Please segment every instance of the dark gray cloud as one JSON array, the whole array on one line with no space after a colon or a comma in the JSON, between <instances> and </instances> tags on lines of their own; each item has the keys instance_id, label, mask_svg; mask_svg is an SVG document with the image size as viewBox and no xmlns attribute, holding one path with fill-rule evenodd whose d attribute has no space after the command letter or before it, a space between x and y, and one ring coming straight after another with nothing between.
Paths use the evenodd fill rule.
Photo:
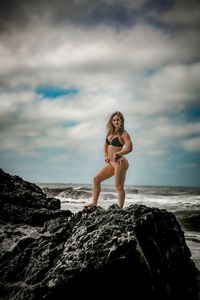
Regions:
<instances>
[{"instance_id":1,"label":"dark gray cloud","mask_svg":"<svg viewBox=\"0 0 200 300\"><path fill-rule=\"evenodd\" d=\"M91 22L100 22L100 20L113 19L124 18L124 19L128 17L128 12L124 5L119 3L110 3L110 4L105 1L85 1L63 0L56 1L40 0L7 0L1 1L0 18L0 25L1 29L5 29L13 26L17 26L21 27L28 23L32 17L36 15L42 17L48 16L55 22L84 22L82 23Z\"/></svg>"},{"instance_id":2,"label":"dark gray cloud","mask_svg":"<svg viewBox=\"0 0 200 300\"><path fill-rule=\"evenodd\" d=\"M108 0L59 0L55 1L43 0L2 0L0 6L0 28L1 32L7 31L18 28L19 30L23 28L33 21L42 23L46 20L52 24L57 24L70 23L85 26L93 26L101 24L113 26L131 26L139 22L146 22L155 27L166 30L172 30L184 25L184 19L187 26L188 26L188 19L193 20L193 25L199 25L198 17L194 17L200 9L200 5L198 0L193 0L189 1L183 0ZM172 12L170 16L166 18L165 15Z\"/></svg>"},{"instance_id":3,"label":"dark gray cloud","mask_svg":"<svg viewBox=\"0 0 200 300\"><path fill-rule=\"evenodd\" d=\"M22 28L32 20L36 15L39 19L48 18L53 22L57 24L65 22L76 23L84 25L95 25L103 23L105 24L126 26L134 24L144 17L145 14L152 9L160 12L168 10L169 8L173 6L173 1L169 0L165 1L152 1L138 0L134 1L130 0L95 0L97 1L89 0L84 1L78 0L59 0L55 1L43 0L7 0L1 1L0 18L0 26L1 30L7 30L13 27L18 28Z\"/></svg>"}]
</instances>

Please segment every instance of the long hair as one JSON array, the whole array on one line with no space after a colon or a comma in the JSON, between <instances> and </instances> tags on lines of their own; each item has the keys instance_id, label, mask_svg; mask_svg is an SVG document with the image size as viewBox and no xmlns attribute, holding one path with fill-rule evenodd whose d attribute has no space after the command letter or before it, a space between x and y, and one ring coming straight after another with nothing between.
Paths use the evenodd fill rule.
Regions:
<instances>
[{"instance_id":1,"label":"long hair","mask_svg":"<svg viewBox=\"0 0 200 300\"><path fill-rule=\"evenodd\" d=\"M124 121L125 123L124 117L122 113L118 111L117 111L113 113L112 113L107 123L107 136L109 136L111 134L118 134L120 135L125 131L124 126ZM121 127L119 128L115 128L113 124L112 125L112 120L115 115L119 117L121 121Z\"/></svg>"}]
</instances>

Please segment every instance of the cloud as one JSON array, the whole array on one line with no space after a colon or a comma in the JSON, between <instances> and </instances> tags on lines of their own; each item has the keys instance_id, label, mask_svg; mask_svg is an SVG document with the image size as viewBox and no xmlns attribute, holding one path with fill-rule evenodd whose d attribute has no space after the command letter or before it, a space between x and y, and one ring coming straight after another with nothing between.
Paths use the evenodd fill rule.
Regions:
<instances>
[{"instance_id":1,"label":"cloud","mask_svg":"<svg viewBox=\"0 0 200 300\"><path fill-rule=\"evenodd\" d=\"M162 21L162 22L166 22L172 26L184 26L184 29L187 25L187 29L189 27L196 27L200 25L199 10L200 12L200 4L198 0L193 0L189 1L185 0L176 0L170 10L164 11L161 13L154 10L155 11L150 11L148 14Z\"/></svg>"},{"instance_id":2,"label":"cloud","mask_svg":"<svg viewBox=\"0 0 200 300\"><path fill-rule=\"evenodd\" d=\"M195 152L199 152L200 150L200 137L195 137L191 138L187 140L183 141L183 148L188 151Z\"/></svg>"},{"instance_id":3,"label":"cloud","mask_svg":"<svg viewBox=\"0 0 200 300\"><path fill-rule=\"evenodd\" d=\"M143 99L151 103L149 111L149 114L152 114L162 112L162 111L169 112L181 111L187 104L199 104L199 99L200 89L199 85L200 71L200 64L197 63L187 65L172 64L165 66L153 74L153 75L143 79L141 83L142 83L141 88L138 89L137 96L139 99L143 100Z\"/></svg>"},{"instance_id":4,"label":"cloud","mask_svg":"<svg viewBox=\"0 0 200 300\"><path fill-rule=\"evenodd\" d=\"M94 141L98 126L95 124L101 121L100 133L102 137L105 132L105 127L106 119L109 113L118 109L124 112L128 120L127 125L132 124L134 128L139 128L139 133L141 137L137 145L151 144L151 150L147 151L153 153L161 153L165 150L160 151L156 150L157 145L162 139L168 135L168 139L181 130L175 122L172 127L167 124L170 120L162 124L158 124L158 129L154 118L152 123L151 117L167 113L182 113L187 105L198 101L199 89L198 80L200 73L200 67L199 63L189 64L191 65L171 64L155 69L151 75L147 76L140 71L138 78L136 72L133 78L126 81L127 76L118 71L114 76L105 74L98 75L98 67L96 70L96 75L89 76L87 68L85 70L84 78L79 74L79 70L75 73L70 73L71 81L76 82L78 87L81 87L80 93L69 97L61 96L56 101L46 100L42 100L29 86L29 91L19 92L18 85L12 87L12 93L8 92L3 94L4 101L0 108L3 118L1 121L3 123L4 139L3 149L16 149L16 151L25 151L47 147L49 148L54 146L68 148L73 145L72 149L77 149L79 141L82 141L83 132L87 132L85 139L87 145L91 137ZM76 121L81 123L69 129L62 128L62 122L66 121ZM65 76L61 69L62 80L57 79L57 84L62 84L67 76ZM53 82L52 75L46 73L45 80L48 82ZM149 124L154 127L155 132L150 135L149 128ZM148 129L147 134L143 133L143 128L141 124L145 125ZM37 80L34 84L40 83L39 76ZM28 76L22 77L30 82ZM19 74L17 80L20 78L20 67ZM7 127L10 134L6 133ZM89 129L95 128L94 132ZM25 142L28 137L29 143ZM62 136L66 137L64 142ZM24 81L23 86L28 82ZM92 137L87 133L92 133ZM146 121L147 116L150 120ZM93 146L90 147L92 152Z\"/></svg>"},{"instance_id":5,"label":"cloud","mask_svg":"<svg viewBox=\"0 0 200 300\"><path fill-rule=\"evenodd\" d=\"M199 107L199 98L200 90L199 83L200 73L199 52L199 31L197 19L192 20L189 15L184 22L187 6L185 2L176 1L168 5L156 7L152 1L120 1L116 0L98 1L62 1L48 3L44 1L20 1L8 1L0 13L8 18L1 17L1 25L0 54L2 58L0 72L0 126L1 150L23 155L40 157L46 154L46 159L53 163L62 159L70 161L76 156L77 166L83 156L87 163L95 153L101 153L106 133L106 122L111 112L118 110L124 114L126 128L133 138L135 155L141 161L163 158L173 152L175 148L190 154L199 151L199 117L188 120L183 116L190 110ZM70 94L59 93L59 97L44 98L44 94L37 92L42 86L63 91L75 90L79 92ZM200 5L192 1L191 11ZM53 159L49 153L52 149L56 151Z\"/></svg>"},{"instance_id":6,"label":"cloud","mask_svg":"<svg viewBox=\"0 0 200 300\"><path fill-rule=\"evenodd\" d=\"M102 117L106 107L108 111L113 111L117 103L119 108L129 115L131 113L137 119L138 114L151 115L158 113L174 111L181 111L186 103L196 101L199 94L198 80L199 76L199 63L185 64L185 59L190 60L197 55L198 49L190 46L195 36L186 34L186 38L182 33L172 37L157 30L141 24L125 30L117 31L113 28L102 26L87 29L74 26L53 27L49 24L35 24L16 34L15 30L1 40L0 49L3 59L0 74L3 99L7 97L1 108L5 117L9 116L9 110L28 117L36 121L43 118L62 121L66 118L72 120L83 120L85 115L89 118L94 115ZM80 90L80 97L68 98L68 104L62 96L60 101L55 103L43 102L39 103L38 98L32 91L42 85L57 86L63 89L73 86ZM17 112L22 101L28 103ZM147 70L153 71L150 77L146 75ZM93 111L93 107L97 108L102 114ZM183 41L187 39L187 45L183 48ZM34 99L33 104L27 104Z\"/></svg>"},{"instance_id":7,"label":"cloud","mask_svg":"<svg viewBox=\"0 0 200 300\"><path fill-rule=\"evenodd\" d=\"M22 29L32 22L36 23L41 22L41 19L46 20L54 25L59 24L78 24L84 26L94 26L102 23L112 25L126 25L134 22L134 19L139 16L139 13L146 1L144 0L138 0L134 1L128 0L120 1L122 0L95 0L97 1L87 0L83 1L79 0L60 0L54 1L42 0L44 1L36 0L33 2L29 0L9 0L2 3L0 15L0 27L3 32L8 31L14 27L18 30Z\"/></svg>"},{"instance_id":8,"label":"cloud","mask_svg":"<svg viewBox=\"0 0 200 300\"><path fill-rule=\"evenodd\" d=\"M125 30L117 31L113 28L102 26L87 29L75 26L65 26L57 28L51 26L51 24L33 24L33 26L27 28L16 35L15 29L11 35L2 38L1 47L1 54L4 58L1 69L2 74L10 74L20 70L23 76L24 71L37 73L42 71L41 77L50 69L56 72L58 67L64 76L66 71L92 74L99 73L110 73L111 75L116 72L134 72L134 74L146 68L155 67L165 63L181 62L186 59L191 59L198 54L198 49L190 46L198 36L197 32L183 34L171 36L170 34L163 35L160 31L150 28L146 25L138 25ZM186 39L188 43L183 49ZM53 73L52 78L54 79Z\"/></svg>"},{"instance_id":9,"label":"cloud","mask_svg":"<svg viewBox=\"0 0 200 300\"><path fill-rule=\"evenodd\" d=\"M167 157L174 151L184 151L188 152L195 151L199 151L196 141L198 140L200 129L200 122L192 123L186 123L180 119L168 117L160 117L160 114L151 119L143 119L143 122L140 124L139 129L135 130L135 134L133 136L135 147L135 151L138 158L153 156Z\"/></svg>"}]
</instances>

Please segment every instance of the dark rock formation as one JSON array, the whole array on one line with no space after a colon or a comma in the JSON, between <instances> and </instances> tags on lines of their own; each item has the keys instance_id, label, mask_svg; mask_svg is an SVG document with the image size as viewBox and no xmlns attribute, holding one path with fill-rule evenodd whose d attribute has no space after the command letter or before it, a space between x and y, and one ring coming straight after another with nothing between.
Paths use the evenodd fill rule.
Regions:
<instances>
[{"instance_id":1,"label":"dark rock formation","mask_svg":"<svg viewBox=\"0 0 200 300\"><path fill-rule=\"evenodd\" d=\"M80 295L84 298L93 299L97 297L126 298L130 297L137 300L151 298L159 300L175 300L179 299L198 300L197 283L196 279L199 274L191 257L190 251L186 244L184 234L175 216L165 210L138 205L132 205L122 210L115 205L111 205L107 210L100 208L84 209L76 214L60 215L44 223L44 227L39 227L22 237L11 247L0 254L0 287L1 299L8 300L19 299L28 300L45 299L49 300L58 299L68 299L75 298ZM8 225L4 223L5 227L4 234Z\"/></svg>"},{"instance_id":2,"label":"dark rock formation","mask_svg":"<svg viewBox=\"0 0 200 300\"><path fill-rule=\"evenodd\" d=\"M28 182L24 180L18 176L13 176L4 172L1 168L0 171L0 219L5 222L20 223L26 223L35 226L43 226L45 221L55 218L61 215L67 216L72 213L68 211L60 211L60 200L53 198L48 198L44 192L36 185L32 183Z\"/></svg>"}]
</instances>

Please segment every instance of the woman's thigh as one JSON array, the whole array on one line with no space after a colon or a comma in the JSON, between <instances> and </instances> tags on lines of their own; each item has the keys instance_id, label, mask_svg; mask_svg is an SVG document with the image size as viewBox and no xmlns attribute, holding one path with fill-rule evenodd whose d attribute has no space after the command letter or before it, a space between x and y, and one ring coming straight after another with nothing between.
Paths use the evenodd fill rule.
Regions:
<instances>
[{"instance_id":1,"label":"woman's thigh","mask_svg":"<svg viewBox=\"0 0 200 300\"><path fill-rule=\"evenodd\" d=\"M115 182L116 186L121 185L123 186L126 178L126 174L129 164L128 166L128 161L126 160L127 161L123 161L115 167Z\"/></svg>"},{"instance_id":2,"label":"woman's thigh","mask_svg":"<svg viewBox=\"0 0 200 300\"><path fill-rule=\"evenodd\" d=\"M101 182L113 176L114 174L114 170L113 166L112 166L109 164L108 164L98 172L95 177L99 182Z\"/></svg>"}]
</instances>

